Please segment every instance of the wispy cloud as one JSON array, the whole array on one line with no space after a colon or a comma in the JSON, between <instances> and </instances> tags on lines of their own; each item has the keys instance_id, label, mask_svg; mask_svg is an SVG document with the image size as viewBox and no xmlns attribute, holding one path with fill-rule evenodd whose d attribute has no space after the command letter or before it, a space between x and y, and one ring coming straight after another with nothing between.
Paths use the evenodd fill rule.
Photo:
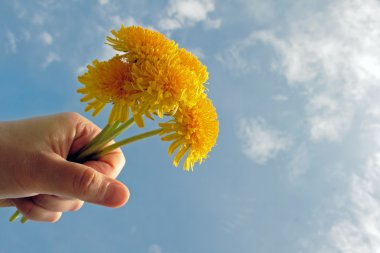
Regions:
<instances>
[{"instance_id":1,"label":"wispy cloud","mask_svg":"<svg viewBox=\"0 0 380 253\"><path fill-rule=\"evenodd\" d=\"M40 13L34 13L31 19L31 22L36 25L43 25L45 23L46 17L44 14Z\"/></svg>"},{"instance_id":2,"label":"wispy cloud","mask_svg":"<svg viewBox=\"0 0 380 253\"><path fill-rule=\"evenodd\" d=\"M310 166L310 160L309 153L307 145L304 143L300 145L299 145L295 151L293 152L293 156L288 166L289 170L289 178L291 179L295 179L301 176L306 173Z\"/></svg>"},{"instance_id":3,"label":"wispy cloud","mask_svg":"<svg viewBox=\"0 0 380 253\"><path fill-rule=\"evenodd\" d=\"M61 60L60 56L56 53L52 52L49 52L44 61L42 65L42 68L46 68L51 64L55 62L59 62Z\"/></svg>"},{"instance_id":4,"label":"wispy cloud","mask_svg":"<svg viewBox=\"0 0 380 253\"><path fill-rule=\"evenodd\" d=\"M193 53L195 55L200 59L205 59L206 57L203 50L200 48L190 48L189 51Z\"/></svg>"},{"instance_id":5,"label":"wispy cloud","mask_svg":"<svg viewBox=\"0 0 380 253\"><path fill-rule=\"evenodd\" d=\"M334 223L327 235L329 240L328 246L324 246L322 251L325 253L336 252L367 253L380 252L380 191L378 186L380 183L380 153L375 153L368 161L364 168L363 175L357 174L352 174L350 185L350 191L348 194L348 200L344 205L344 209L339 211L342 213L342 218Z\"/></svg>"},{"instance_id":6,"label":"wispy cloud","mask_svg":"<svg viewBox=\"0 0 380 253\"><path fill-rule=\"evenodd\" d=\"M6 37L6 52L9 53L13 54L17 53L17 47L16 38L13 32L7 31L5 35Z\"/></svg>"},{"instance_id":7,"label":"wispy cloud","mask_svg":"<svg viewBox=\"0 0 380 253\"><path fill-rule=\"evenodd\" d=\"M272 99L277 102L283 102L288 101L289 97L288 99L288 96L281 94L277 94L273 96L272 95Z\"/></svg>"},{"instance_id":8,"label":"wispy cloud","mask_svg":"<svg viewBox=\"0 0 380 253\"><path fill-rule=\"evenodd\" d=\"M248 9L249 12L257 22L266 22L272 19L276 14L276 5L274 1L272 0L260 1L262 0L240 0L243 4L244 7Z\"/></svg>"},{"instance_id":9,"label":"wispy cloud","mask_svg":"<svg viewBox=\"0 0 380 253\"><path fill-rule=\"evenodd\" d=\"M117 30L121 25L128 26L137 25L141 25L140 23L136 21L133 17L129 17L123 18L118 15L115 15L110 17L111 21L112 19L113 24L116 28Z\"/></svg>"},{"instance_id":10,"label":"wispy cloud","mask_svg":"<svg viewBox=\"0 0 380 253\"><path fill-rule=\"evenodd\" d=\"M105 5L109 3L109 0L98 0L99 4L101 5Z\"/></svg>"},{"instance_id":11,"label":"wispy cloud","mask_svg":"<svg viewBox=\"0 0 380 253\"><path fill-rule=\"evenodd\" d=\"M148 250L148 253L162 253L162 251L161 247L157 244L154 244L150 246Z\"/></svg>"},{"instance_id":12,"label":"wispy cloud","mask_svg":"<svg viewBox=\"0 0 380 253\"><path fill-rule=\"evenodd\" d=\"M221 25L221 19L211 19L208 14L215 10L215 4L214 0L171 0L166 8L167 9L157 25L162 29L167 31L179 29L185 27L189 27L195 25L196 23L203 22L206 28L211 28L218 29Z\"/></svg>"},{"instance_id":13,"label":"wispy cloud","mask_svg":"<svg viewBox=\"0 0 380 253\"><path fill-rule=\"evenodd\" d=\"M291 139L279 131L274 129L267 126L266 122L263 119L259 118L257 119L242 119L240 122L239 135L243 143L243 151L245 155L254 161L259 164L264 164L271 159L274 159L279 152L287 149L291 143Z\"/></svg>"},{"instance_id":14,"label":"wispy cloud","mask_svg":"<svg viewBox=\"0 0 380 253\"><path fill-rule=\"evenodd\" d=\"M232 46L226 49L215 56L216 58L222 65L233 73L240 75L243 74L250 74L253 70L257 70L258 66L262 64L262 62L255 62L256 56L255 58L253 54L255 50L255 46L257 45L257 40L252 33L250 36L234 43Z\"/></svg>"},{"instance_id":15,"label":"wispy cloud","mask_svg":"<svg viewBox=\"0 0 380 253\"><path fill-rule=\"evenodd\" d=\"M379 117L378 95L380 91L380 15L380 2L375 0L369 0L365 2L357 0L336 0L320 12L316 13L301 21L293 21L280 27L281 31L275 30L270 30L252 33L247 39L247 47L259 41L266 43L275 49L278 57L272 66L274 70L285 76L291 87L302 90L307 100L305 110L311 141L325 140L332 141L342 141L353 128L356 117L360 117L362 122L358 123L363 131L367 131L373 140L362 143L356 143L357 153L361 147L370 146L375 150L366 158L363 167L344 169L344 176L349 178L348 186L349 190L348 194L342 193L336 201L336 207L340 214L339 218L332 220L325 217L319 217L325 222L331 224L330 229L317 231L317 233L326 235L327 241L320 243L311 252L333 253L338 252L361 253L380 252L380 192L378 188L380 181L380 153L374 143L380 144L376 139L380 134L380 129L377 124ZM307 149L301 145L296 151L292 161L289 165L291 175L302 175L311 161ZM364 133L355 132L355 137Z\"/></svg>"},{"instance_id":16,"label":"wispy cloud","mask_svg":"<svg viewBox=\"0 0 380 253\"><path fill-rule=\"evenodd\" d=\"M339 141L350 131L352 123L360 108L370 103L366 97L374 88L378 88L380 83L380 38L380 3L375 0L370 0L364 3L358 0L338 0L329 6L323 11L315 14L302 21L294 20L281 25L279 29L254 32L216 57L232 71L248 72L256 65L250 54L258 42L264 43L274 48L277 55L271 66L276 71L286 77L290 87L302 88L308 102L305 108L311 140L320 140Z\"/></svg>"},{"instance_id":17,"label":"wispy cloud","mask_svg":"<svg viewBox=\"0 0 380 253\"><path fill-rule=\"evenodd\" d=\"M358 109L365 102L365 97L373 87L378 87L380 82L380 50L379 46L380 40L380 5L378 1L370 0L365 3L357 0L351 1L341 0L332 5L323 12L316 14L308 19L301 22L290 23L288 33L283 37L278 36L272 30L251 34L251 40L259 40L274 46L281 59L275 64L275 69L285 75L291 85L303 87L308 95L309 101L307 107L311 138L315 140L340 140L349 130L354 117Z\"/></svg>"},{"instance_id":18,"label":"wispy cloud","mask_svg":"<svg viewBox=\"0 0 380 253\"><path fill-rule=\"evenodd\" d=\"M40 40L41 40L43 44L47 45L51 45L52 44L54 40L51 34L45 31L40 35Z\"/></svg>"}]
</instances>

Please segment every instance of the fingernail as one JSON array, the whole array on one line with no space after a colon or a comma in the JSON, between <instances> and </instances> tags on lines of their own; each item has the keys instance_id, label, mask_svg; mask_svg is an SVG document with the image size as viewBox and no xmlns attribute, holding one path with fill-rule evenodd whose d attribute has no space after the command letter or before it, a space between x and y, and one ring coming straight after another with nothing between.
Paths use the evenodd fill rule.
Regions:
<instances>
[{"instance_id":1,"label":"fingernail","mask_svg":"<svg viewBox=\"0 0 380 253\"><path fill-rule=\"evenodd\" d=\"M122 185L116 183L112 183L108 185L107 190L105 194L104 201L106 205L113 207L118 207L124 205L128 199L129 193L126 187Z\"/></svg>"}]
</instances>

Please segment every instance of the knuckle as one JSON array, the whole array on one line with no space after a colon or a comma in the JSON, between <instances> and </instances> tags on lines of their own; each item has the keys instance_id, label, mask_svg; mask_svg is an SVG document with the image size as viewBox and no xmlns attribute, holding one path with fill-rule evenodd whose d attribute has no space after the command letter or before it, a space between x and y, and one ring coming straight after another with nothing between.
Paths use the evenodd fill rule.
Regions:
<instances>
[{"instance_id":1,"label":"knuckle","mask_svg":"<svg viewBox=\"0 0 380 253\"><path fill-rule=\"evenodd\" d=\"M65 112L61 114L62 118L66 120L74 120L81 119L82 117L79 113L75 112Z\"/></svg>"},{"instance_id":2,"label":"knuckle","mask_svg":"<svg viewBox=\"0 0 380 253\"><path fill-rule=\"evenodd\" d=\"M32 219L33 218L34 208L35 210L35 205L31 204L28 204L27 206L26 204L22 210L20 210L25 217L29 219Z\"/></svg>"},{"instance_id":3,"label":"knuckle","mask_svg":"<svg viewBox=\"0 0 380 253\"><path fill-rule=\"evenodd\" d=\"M62 125L67 126L74 126L78 124L79 123L84 121L84 117L79 114L80 113L74 112L65 112L60 114L60 121L59 121Z\"/></svg>"},{"instance_id":4,"label":"knuckle","mask_svg":"<svg viewBox=\"0 0 380 253\"><path fill-rule=\"evenodd\" d=\"M81 196L84 196L89 194L91 190L93 185L96 183L97 179L96 173L95 173L89 169L85 169L87 170L84 170L75 177L73 188L75 192Z\"/></svg>"},{"instance_id":5,"label":"knuckle","mask_svg":"<svg viewBox=\"0 0 380 253\"><path fill-rule=\"evenodd\" d=\"M46 201L47 203L46 196L48 195L43 194L39 194L41 195L38 195L34 197L33 198L33 202L38 205L42 207L46 206Z\"/></svg>"}]
</instances>

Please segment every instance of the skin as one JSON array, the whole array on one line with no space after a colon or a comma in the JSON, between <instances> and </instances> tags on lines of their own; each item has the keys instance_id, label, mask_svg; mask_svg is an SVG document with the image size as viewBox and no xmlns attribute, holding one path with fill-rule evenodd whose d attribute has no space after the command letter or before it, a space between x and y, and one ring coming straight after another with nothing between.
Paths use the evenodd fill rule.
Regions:
<instances>
[{"instance_id":1,"label":"skin","mask_svg":"<svg viewBox=\"0 0 380 253\"><path fill-rule=\"evenodd\" d=\"M90 121L76 113L64 113L60 114L9 122L0 122L0 207L16 206L21 213L30 220L46 222L55 222L59 220L63 212L80 210L84 202L115 208L123 206L129 198L129 192L126 186L119 181L115 180L125 163L125 158L120 149L115 150L96 161L90 161L83 164L66 161L67 156L76 152L98 134L101 130Z\"/></svg>"}]
</instances>

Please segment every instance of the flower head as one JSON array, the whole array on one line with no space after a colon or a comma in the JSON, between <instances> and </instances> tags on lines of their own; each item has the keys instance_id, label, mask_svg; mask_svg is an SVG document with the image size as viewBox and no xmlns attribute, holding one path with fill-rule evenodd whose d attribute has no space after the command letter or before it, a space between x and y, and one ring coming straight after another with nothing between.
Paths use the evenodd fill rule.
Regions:
<instances>
[{"instance_id":1,"label":"flower head","mask_svg":"<svg viewBox=\"0 0 380 253\"><path fill-rule=\"evenodd\" d=\"M188 153L187 157L184 163L184 170L191 170L196 162L202 163L214 145L215 145L219 130L219 123L217 119L217 114L215 109L211 102L211 100L205 97L199 100L195 106L190 107L186 105L180 106L173 119L165 123L158 124L163 128L161 135L163 135L162 140L172 142L168 149L169 155L172 155L177 149L178 151L174 158L173 164L177 166L185 154Z\"/></svg>"},{"instance_id":2,"label":"flower head","mask_svg":"<svg viewBox=\"0 0 380 253\"><path fill-rule=\"evenodd\" d=\"M201 63L197 57L183 48L182 48L178 50L178 56L180 60L181 64L187 67L192 71L194 72L197 77L197 82L198 80L200 84L204 84L208 79L208 76L207 67Z\"/></svg>"},{"instance_id":3,"label":"flower head","mask_svg":"<svg viewBox=\"0 0 380 253\"><path fill-rule=\"evenodd\" d=\"M117 50L125 52L122 57L127 62L131 64L133 81L134 86L139 92L136 96L139 100L132 112L139 111L148 116L152 113L159 115L161 118L166 114L171 114L176 111L180 103L182 103L193 106L199 98L205 96L204 92L205 90L204 84L208 76L207 69L195 56L183 49L178 49L178 45L173 41L168 39L161 33L144 28L135 26L127 27L122 26L119 31L111 31L115 38L107 37L108 43ZM135 116L136 123L141 127L143 126L143 119L139 116Z\"/></svg>"},{"instance_id":4,"label":"flower head","mask_svg":"<svg viewBox=\"0 0 380 253\"><path fill-rule=\"evenodd\" d=\"M108 44L112 46L115 50L119 51L124 52L128 62L133 63L138 63L146 60L155 61L165 55L174 55L177 53L178 45L174 41L170 40L160 33L152 30L136 26L132 26L128 27L121 26L119 31L114 30L111 32L114 38L109 36L107 38Z\"/></svg>"},{"instance_id":5,"label":"flower head","mask_svg":"<svg viewBox=\"0 0 380 253\"><path fill-rule=\"evenodd\" d=\"M175 112L181 103L191 106L195 104L202 96L205 96L203 83L198 80L198 75L189 68L185 66L176 58L169 56L165 56L153 63L147 61L140 65L133 65L132 70L132 76L136 86L142 92L138 95L141 97L141 106L148 108L149 112L157 114L162 118L164 114L169 114Z\"/></svg>"},{"instance_id":6,"label":"flower head","mask_svg":"<svg viewBox=\"0 0 380 253\"><path fill-rule=\"evenodd\" d=\"M93 66L89 65L87 66L88 70L86 73L78 77L78 79L84 86L77 91L85 95L81 100L81 102L89 102L85 110L87 111L94 110L93 115L97 115L104 107L108 103L112 103L113 107L109 119L109 123L113 123L115 121L125 122L128 118L130 109L132 107L137 103L136 96L140 91L134 88L132 81L131 65L122 60L118 55L109 60L100 62L96 60L93 62Z\"/></svg>"},{"instance_id":7,"label":"flower head","mask_svg":"<svg viewBox=\"0 0 380 253\"><path fill-rule=\"evenodd\" d=\"M155 114L162 118L165 115L174 114L181 104L190 107L194 106L199 99L206 97L204 84L208 77L207 68L192 54L184 49L178 49L178 45L173 41L168 39L161 33L137 26L126 27L122 26L119 31L112 30L113 37L107 37L108 44L115 49L126 53L120 56L116 56L110 60L104 62L94 61L92 66L88 66L88 72L77 79L85 86L77 91L86 95L81 101L89 103L85 111L94 110L94 115L100 112L107 103L113 104L109 122L119 121L123 122L127 120L130 110L138 127L144 127L143 115L152 118L151 113Z\"/></svg>"}]
</instances>

